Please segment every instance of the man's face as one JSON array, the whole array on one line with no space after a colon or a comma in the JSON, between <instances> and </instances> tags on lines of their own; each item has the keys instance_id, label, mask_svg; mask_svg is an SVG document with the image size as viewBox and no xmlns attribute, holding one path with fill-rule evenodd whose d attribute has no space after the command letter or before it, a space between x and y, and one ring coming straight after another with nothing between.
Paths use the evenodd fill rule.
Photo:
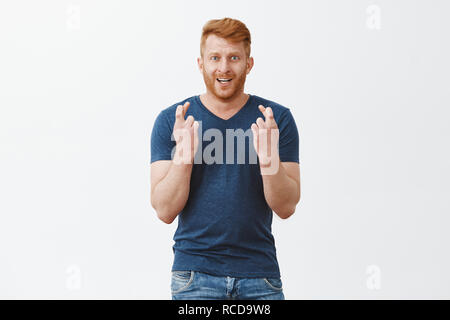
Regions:
<instances>
[{"instance_id":1,"label":"man's face","mask_svg":"<svg viewBox=\"0 0 450 320\"><path fill-rule=\"evenodd\" d=\"M237 43L232 43L225 39L212 34L206 39L203 51L203 57L198 58L198 63L200 71L202 72L207 90L221 100L228 100L238 95L243 92L246 76L250 71L253 65L253 58L247 58L243 42ZM220 81L217 79L231 79L231 81Z\"/></svg>"}]
</instances>

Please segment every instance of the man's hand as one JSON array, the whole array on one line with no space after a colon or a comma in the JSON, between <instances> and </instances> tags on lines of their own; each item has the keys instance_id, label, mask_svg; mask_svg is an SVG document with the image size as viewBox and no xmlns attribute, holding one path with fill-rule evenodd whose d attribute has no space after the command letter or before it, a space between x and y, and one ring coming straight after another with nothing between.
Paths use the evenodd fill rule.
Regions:
<instances>
[{"instance_id":1,"label":"man's hand","mask_svg":"<svg viewBox=\"0 0 450 320\"><path fill-rule=\"evenodd\" d=\"M253 144L259 159L260 164L261 174L266 175L277 174L280 162L278 149L279 131L277 124L273 116L273 110L269 107L266 108L259 104L259 109L263 114L265 118L265 122L260 116L251 126L253 134Z\"/></svg>"},{"instance_id":2,"label":"man's hand","mask_svg":"<svg viewBox=\"0 0 450 320\"><path fill-rule=\"evenodd\" d=\"M196 121L194 121L194 117L190 114L185 120L185 115L191 103L187 102L183 105L178 105L175 116L175 122L173 130L173 134L176 142L176 149L175 154L173 159L175 164L192 164L194 159L195 154L198 148L199 139L198 138L198 131L199 123Z\"/></svg>"}]
</instances>

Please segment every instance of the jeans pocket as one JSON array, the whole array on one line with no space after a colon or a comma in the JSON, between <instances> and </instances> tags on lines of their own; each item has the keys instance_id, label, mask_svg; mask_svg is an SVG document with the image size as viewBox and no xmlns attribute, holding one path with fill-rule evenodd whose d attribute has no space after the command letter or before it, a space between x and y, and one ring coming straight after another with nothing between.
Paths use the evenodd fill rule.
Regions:
<instances>
[{"instance_id":1,"label":"jeans pocket","mask_svg":"<svg viewBox=\"0 0 450 320\"><path fill-rule=\"evenodd\" d=\"M181 292L185 290L192 284L194 277L194 271L172 271L171 288L172 294L180 293Z\"/></svg>"},{"instance_id":2,"label":"jeans pocket","mask_svg":"<svg viewBox=\"0 0 450 320\"><path fill-rule=\"evenodd\" d=\"M281 278L264 278L265 283L272 289L277 291L281 291L282 289L282 283Z\"/></svg>"}]
</instances>

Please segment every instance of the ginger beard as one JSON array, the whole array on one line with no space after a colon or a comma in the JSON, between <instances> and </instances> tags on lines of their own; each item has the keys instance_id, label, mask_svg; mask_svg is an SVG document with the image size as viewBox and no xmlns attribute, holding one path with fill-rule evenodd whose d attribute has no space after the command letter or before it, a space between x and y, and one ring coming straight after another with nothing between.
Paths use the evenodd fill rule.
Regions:
<instances>
[{"instance_id":1,"label":"ginger beard","mask_svg":"<svg viewBox=\"0 0 450 320\"><path fill-rule=\"evenodd\" d=\"M244 69L241 74L237 75L217 75L215 74L209 75L205 69L204 65L202 70L204 81L208 91L221 100L229 100L238 95L243 90L246 79L246 70ZM226 86L222 86L216 79L221 77L226 78L232 78L231 82Z\"/></svg>"}]
</instances>

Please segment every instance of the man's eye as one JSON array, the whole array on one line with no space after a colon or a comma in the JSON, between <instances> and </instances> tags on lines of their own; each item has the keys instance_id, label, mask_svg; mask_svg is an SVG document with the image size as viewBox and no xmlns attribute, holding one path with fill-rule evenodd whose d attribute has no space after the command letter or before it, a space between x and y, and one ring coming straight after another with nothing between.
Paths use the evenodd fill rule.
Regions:
<instances>
[{"instance_id":1,"label":"man's eye","mask_svg":"<svg viewBox=\"0 0 450 320\"><path fill-rule=\"evenodd\" d=\"M237 58L234 60L238 60L240 58L238 56L234 56L231 58Z\"/></svg>"},{"instance_id":2,"label":"man's eye","mask_svg":"<svg viewBox=\"0 0 450 320\"><path fill-rule=\"evenodd\" d=\"M219 58L216 56L211 57L212 60L216 60L213 58Z\"/></svg>"}]
</instances>

